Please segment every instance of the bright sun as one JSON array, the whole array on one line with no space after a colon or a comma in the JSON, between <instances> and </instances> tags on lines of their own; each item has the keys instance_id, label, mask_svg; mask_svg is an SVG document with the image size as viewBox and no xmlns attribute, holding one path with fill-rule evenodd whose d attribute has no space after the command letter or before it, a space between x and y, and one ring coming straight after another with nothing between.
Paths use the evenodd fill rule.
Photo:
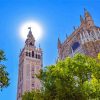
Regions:
<instances>
[{"instance_id":1,"label":"bright sun","mask_svg":"<svg viewBox=\"0 0 100 100\"><path fill-rule=\"evenodd\" d=\"M21 27L20 32L21 38L25 40L27 37L29 31L28 27L31 27L32 33L35 38L35 40L40 40L41 39L43 34L42 29L40 25L40 24L37 23L32 21L31 21L24 23Z\"/></svg>"}]
</instances>

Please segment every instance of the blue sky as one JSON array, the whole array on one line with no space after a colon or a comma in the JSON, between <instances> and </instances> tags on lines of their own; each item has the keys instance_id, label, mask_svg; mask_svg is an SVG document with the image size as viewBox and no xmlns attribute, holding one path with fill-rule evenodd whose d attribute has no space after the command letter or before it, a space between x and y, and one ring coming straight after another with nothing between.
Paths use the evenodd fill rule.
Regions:
<instances>
[{"instance_id":1,"label":"blue sky","mask_svg":"<svg viewBox=\"0 0 100 100\"><path fill-rule=\"evenodd\" d=\"M79 18L81 13L82 17L84 14L84 8L85 8L89 11L92 16L96 26L100 26L100 0L0 0L0 49L2 49L5 51L7 59L8 59L5 63L5 64L7 67L7 71L9 72L10 82L10 86L2 91L1 93L0 91L0 100L16 100L17 88L18 67L19 54L21 47L22 49L24 45L24 41L20 38L19 31L19 29L22 23L27 21L30 20L34 20L40 23L43 27L43 31L45 36L38 42L35 44L41 44L41 48L43 49L43 62L44 66L52 64L54 64L57 57L57 43L58 35L63 43L66 37L66 32L69 36L73 30L73 26L77 26L76 27L80 25L80 20Z\"/></svg>"}]
</instances>

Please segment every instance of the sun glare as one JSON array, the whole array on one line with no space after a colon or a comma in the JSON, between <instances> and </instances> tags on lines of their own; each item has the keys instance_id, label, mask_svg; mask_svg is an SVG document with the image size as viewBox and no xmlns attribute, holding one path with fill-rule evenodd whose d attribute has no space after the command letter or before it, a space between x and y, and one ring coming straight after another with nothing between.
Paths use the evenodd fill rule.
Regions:
<instances>
[{"instance_id":1,"label":"sun glare","mask_svg":"<svg viewBox=\"0 0 100 100\"><path fill-rule=\"evenodd\" d=\"M31 27L32 33L35 38L35 40L40 40L42 38L43 32L41 27L40 24L37 23L33 21L30 21L25 23L21 26L20 31L21 38L25 40L27 37L29 31L28 27Z\"/></svg>"}]
</instances>

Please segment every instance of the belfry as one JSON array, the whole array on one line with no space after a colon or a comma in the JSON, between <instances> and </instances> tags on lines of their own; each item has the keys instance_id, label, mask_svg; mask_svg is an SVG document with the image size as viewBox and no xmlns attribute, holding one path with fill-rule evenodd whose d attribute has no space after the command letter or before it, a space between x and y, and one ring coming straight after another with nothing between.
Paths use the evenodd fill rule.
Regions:
<instances>
[{"instance_id":1,"label":"belfry","mask_svg":"<svg viewBox=\"0 0 100 100\"><path fill-rule=\"evenodd\" d=\"M17 100L21 100L21 96L27 91L31 91L33 89L39 89L41 88L41 84L39 79L38 78L37 79L35 75L36 73L37 75L42 67L42 63L43 65L42 60L43 60L42 57L42 50L39 46L39 48L36 48L35 43L35 39L32 33L31 28L32 27L27 28L29 29L29 34L28 32L27 38L25 42L25 46L24 47L20 53L19 58L19 68L18 73L19 71L18 76L18 80L17 95Z\"/></svg>"}]
</instances>

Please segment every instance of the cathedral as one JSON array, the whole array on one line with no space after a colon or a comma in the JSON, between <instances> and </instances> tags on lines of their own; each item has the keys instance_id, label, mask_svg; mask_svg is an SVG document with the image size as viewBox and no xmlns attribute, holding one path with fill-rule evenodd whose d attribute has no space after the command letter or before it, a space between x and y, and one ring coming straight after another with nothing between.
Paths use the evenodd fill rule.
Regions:
<instances>
[{"instance_id":1,"label":"cathedral","mask_svg":"<svg viewBox=\"0 0 100 100\"><path fill-rule=\"evenodd\" d=\"M17 100L21 100L21 96L27 91L31 91L33 89L39 89L41 88L41 84L39 79L37 78L36 78L35 74L38 74L40 69L42 68L42 50L39 46L39 48L36 48L35 43L35 39L33 35L32 34L31 27L27 28L29 29L29 34L28 32L27 38L25 42L25 46L24 47L20 53L19 58L19 68L18 72L19 72L18 76L18 80L17 95Z\"/></svg>"},{"instance_id":2,"label":"cathedral","mask_svg":"<svg viewBox=\"0 0 100 100\"><path fill-rule=\"evenodd\" d=\"M68 56L73 57L76 53L80 53L85 54L92 57L97 57L97 56L100 51L100 27L98 27L95 25L91 15L90 14L85 8L84 11L84 17L80 16L80 21L81 23L79 27L78 28L74 28L74 30L72 34L68 37L66 39L62 44L59 38L58 39L58 59L61 60L65 59Z\"/></svg>"},{"instance_id":3,"label":"cathedral","mask_svg":"<svg viewBox=\"0 0 100 100\"><path fill-rule=\"evenodd\" d=\"M95 25L93 20L92 17L89 12L85 9L84 12L84 17L80 16L80 21L81 23L79 27L74 29L73 33L68 37L67 36L66 40L63 42L62 43L58 37L58 59L61 60L65 59L68 56L73 57L76 53L80 53L85 54L92 57L97 57L97 56L100 51L100 27L98 27ZM19 57L19 66L18 73L19 71L18 78L17 96L17 100L21 100L21 97L25 92L30 91L33 89L40 89L41 87L41 83L39 79L37 78L36 78L35 74L38 74L43 65L43 60L42 49L39 47L38 49L35 45L35 39L33 35L32 34L31 27L29 27L29 32L26 39L24 48L21 51Z\"/></svg>"}]
</instances>

